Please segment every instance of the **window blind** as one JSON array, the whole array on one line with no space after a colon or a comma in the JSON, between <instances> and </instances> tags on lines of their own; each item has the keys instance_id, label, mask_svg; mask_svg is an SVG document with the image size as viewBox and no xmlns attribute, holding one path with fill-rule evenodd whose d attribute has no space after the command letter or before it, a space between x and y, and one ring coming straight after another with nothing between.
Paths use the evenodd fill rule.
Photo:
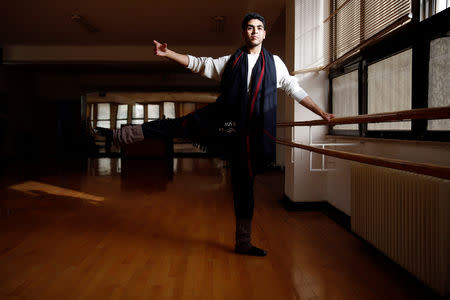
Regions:
<instances>
[{"instance_id":1,"label":"window blind","mask_svg":"<svg viewBox=\"0 0 450 300\"><path fill-rule=\"evenodd\" d=\"M296 0L296 54L302 59L296 59L295 73L301 73L308 68L323 65L327 68L358 53L361 49L399 27L410 21L412 17L410 0L322 0L318 1ZM316 20L322 17L322 21Z\"/></svg>"},{"instance_id":2,"label":"window blind","mask_svg":"<svg viewBox=\"0 0 450 300\"><path fill-rule=\"evenodd\" d=\"M358 53L361 48L366 45L368 41L372 42L409 21L411 17L411 0L330 0L332 14L324 21L330 29L330 34L328 38L330 44L329 65L341 58L347 58L352 55Z\"/></svg>"},{"instance_id":3,"label":"window blind","mask_svg":"<svg viewBox=\"0 0 450 300\"><path fill-rule=\"evenodd\" d=\"M329 14L329 9L328 0L296 0L295 19L295 70L300 70L307 71L316 70L326 64L328 50L327 37L329 36L328 27L323 23L323 19Z\"/></svg>"}]
</instances>

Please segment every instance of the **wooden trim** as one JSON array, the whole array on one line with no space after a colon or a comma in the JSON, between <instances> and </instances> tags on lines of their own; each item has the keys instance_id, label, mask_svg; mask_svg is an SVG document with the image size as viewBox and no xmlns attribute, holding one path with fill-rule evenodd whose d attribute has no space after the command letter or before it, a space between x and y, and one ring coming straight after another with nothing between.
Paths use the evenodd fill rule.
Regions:
<instances>
[{"instance_id":1,"label":"wooden trim","mask_svg":"<svg viewBox=\"0 0 450 300\"><path fill-rule=\"evenodd\" d=\"M351 217L336 207L327 202L324 205L322 213L324 214L336 223L341 226L346 230L351 232Z\"/></svg>"},{"instance_id":2,"label":"wooden trim","mask_svg":"<svg viewBox=\"0 0 450 300\"><path fill-rule=\"evenodd\" d=\"M93 107L93 126L94 128L97 127L98 115L98 103L95 103Z\"/></svg>"},{"instance_id":3,"label":"wooden trim","mask_svg":"<svg viewBox=\"0 0 450 300\"><path fill-rule=\"evenodd\" d=\"M419 119L445 119L450 118L450 105L445 107L441 107L417 109L393 112L382 113L362 115L350 117L336 118L330 121L320 120L293 122L283 122L277 123L277 127L306 126L310 126L327 125L331 126L335 125L346 124L372 123L392 121L401 121Z\"/></svg>"},{"instance_id":4,"label":"wooden trim","mask_svg":"<svg viewBox=\"0 0 450 300\"><path fill-rule=\"evenodd\" d=\"M316 202L308 201L293 202L287 195L284 195L281 201L281 203L286 210L289 211L314 211L321 212L323 211L325 207L326 201L314 201Z\"/></svg>"},{"instance_id":5,"label":"wooden trim","mask_svg":"<svg viewBox=\"0 0 450 300\"><path fill-rule=\"evenodd\" d=\"M356 161L362 163L384 167L406 171L450 180L450 167L446 167L432 164L417 163L409 161L400 160L387 158L368 155L352 153L338 150L324 149L292 142L284 140L276 139L276 143L288 146L302 149L346 160Z\"/></svg>"},{"instance_id":6,"label":"wooden trim","mask_svg":"<svg viewBox=\"0 0 450 300\"><path fill-rule=\"evenodd\" d=\"M325 135L325 138L333 140L338 140L342 139L355 141L363 143L367 142L386 143L393 143L415 145L419 145L435 147L449 147L450 151L450 142L440 141L418 140L413 140L395 139L383 138L365 137L354 135L356 136L334 134L332 135Z\"/></svg>"},{"instance_id":7,"label":"wooden trim","mask_svg":"<svg viewBox=\"0 0 450 300\"><path fill-rule=\"evenodd\" d=\"M346 229L346 230L351 231L351 219L349 215L340 210L329 203L325 201L321 201L315 202L307 201L295 202L290 199L285 193L281 201L284 208L288 211L317 212L321 212L339 225Z\"/></svg>"}]
</instances>

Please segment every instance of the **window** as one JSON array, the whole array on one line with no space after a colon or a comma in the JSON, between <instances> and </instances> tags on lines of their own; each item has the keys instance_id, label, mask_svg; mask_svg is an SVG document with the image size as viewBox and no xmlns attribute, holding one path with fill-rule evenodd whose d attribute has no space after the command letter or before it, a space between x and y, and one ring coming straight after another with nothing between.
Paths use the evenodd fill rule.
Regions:
<instances>
[{"instance_id":1,"label":"window","mask_svg":"<svg viewBox=\"0 0 450 300\"><path fill-rule=\"evenodd\" d=\"M421 7L420 15L420 19L421 21L434 15L450 7L450 1L448 0L420 0L420 9Z\"/></svg>"},{"instance_id":2,"label":"window","mask_svg":"<svg viewBox=\"0 0 450 300\"><path fill-rule=\"evenodd\" d=\"M449 7L450 7L450 1L448 0L438 0L436 1L435 2L435 13L438 13L444 10Z\"/></svg>"},{"instance_id":3,"label":"window","mask_svg":"<svg viewBox=\"0 0 450 300\"><path fill-rule=\"evenodd\" d=\"M121 126L127 124L128 122L128 105L126 104L119 104L118 106L116 124L116 128L121 128Z\"/></svg>"},{"instance_id":4,"label":"window","mask_svg":"<svg viewBox=\"0 0 450 300\"><path fill-rule=\"evenodd\" d=\"M332 110L336 117L340 117L353 116L358 115L358 70L340 76L332 79L332 94L333 104ZM358 130L358 124L347 124L341 125L334 126L334 130Z\"/></svg>"},{"instance_id":5,"label":"window","mask_svg":"<svg viewBox=\"0 0 450 300\"><path fill-rule=\"evenodd\" d=\"M144 105L140 104L135 104L134 106L133 104L132 115L132 124L143 124L144 122Z\"/></svg>"},{"instance_id":6,"label":"window","mask_svg":"<svg viewBox=\"0 0 450 300\"><path fill-rule=\"evenodd\" d=\"M147 107L147 121L151 121L156 120L160 118L160 105L158 104L148 104Z\"/></svg>"},{"instance_id":7,"label":"window","mask_svg":"<svg viewBox=\"0 0 450 300\"><path fill-rule=\"evenodd\" d=\"M299 1L297 0L295 12L295 50L296 54L295 61L295 69L299 70L323 66L327 63L328 52L328 44L317 42L325 40L324 37L329 35L329 28L323 21L329 14L328 0L307 0Z\"/></svg>"},{"instance_id":8,"label":"window","mask_svg":"<svg viewBox=\"0 0 450 300\"><path fill-rule=\"evenodd\" d=\"M444 107L450 105L450 83L448 76L450 69L450 24L447 19L450 1L430 1L420 0L406 1L402 0L396 1L356 1L360 4L352 3L355 0L331 0L332 13L329 18L334 20L330 24L332 31L329 40L335 61L328 65L330 84L331 111L338 116L391 112L430 107ZM359 135L366 137L450 141L450 120L415 120L404 122L391 122L336 126L330 129L330 134ZM425 22L421 22L417 14L422 12L428 4L432 15ZM357 35L353 33L356 27L359 34L359 45L356 44ZM397 16L388 21L388 15ZM405 16L412 21L404 21ZM357 7L360 5L359 16ZM416 13L411 16L405 14ZM347 30L349 35L344 34Z\"/></svg>"},{"instance_id":9,"label":"window","mask_svg":"<svg viewBox=\"0 0 450 300\"><path fill-rule=\"evenodd\" d=\"M97 105L97 124L96 126L105 128L109 128L111 127L110 122L110 103L100 103L98 104Z\"/></svg>"},{"instance_id":10,"label":"window","mask_svg":"<svg viewBox=\"0 0 450 300\"><path fill-rule=\"evenodd\" d=\"M450 106L450 82L449 78L450 62L450 37L444 37L431 41L430 46L429 77L428 102L428 107L435 107ZM434 131L439 130L450 130L450 119L443 120L428 120L428 130Z\"/></svg>"},{"instance_id":11,"label":"window","mask_svg":"<svg viewBox=\"0 0 450 300\"><path fill-rule=\"evenodd\" d=\"M94 127L94 104L92 103L93 104L88 104L89 106L89 114L90 124L93 129Z\"/></svg>"},{"instance_id":12,"label":"window","mask_svg":"<svg viewBox=\"0 0 450 300\"><path fill-rule=\"evenodd\" d=\"M382 60L368 66L368 114L372 114L386 112L391 112L411 109L412 50L411 49ZM368 123L368 130L411 130L410 120L406 122Z\"/></svg>"},{"instance_id":13,"label":"window","mask_svg":"<svg viewBox=\"0 0 450 300\"><path fill-rule=\"evenodd\" d=\"M164 102L163 109L163 113L166 118L170 118L171 119L175 118L175 103L173 102Z\"/></svg>"}]
</instances>

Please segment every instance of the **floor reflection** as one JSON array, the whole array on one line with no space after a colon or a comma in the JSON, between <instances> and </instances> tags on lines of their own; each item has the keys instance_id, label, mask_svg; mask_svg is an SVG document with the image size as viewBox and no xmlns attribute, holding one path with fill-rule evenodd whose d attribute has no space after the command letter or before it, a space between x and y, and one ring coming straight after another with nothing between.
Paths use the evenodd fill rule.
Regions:
<instances>
[{"instance_id":1,"label":"floor reflection","mask_svg":"<svg viewBox=\"0 0 450 300\"><path fill-rule=\"evenodd\" d=\"M78 191L60 187L40 182L34 181L28 181L23 183L14 185L9 187L9 189L23 192L31 196L35 196L39 195L43 193L50 195L61 196L66 196L94 202L100 202L104 200L104 197L101 197Z\"/></svg>"},{"instance_id":2,"label":"floor reflection","mask_svg":"<svg viewBox=\"0 0 450 300\"><path fill-rule=\"evenodd\" d=\"M122 190L133 189L145 190L148 194L150 192L165 191L167 185L173 178L173 159L122 159L121 180L121 186Z\"/></svg>"},{"instance_id":3,"label":"floor reflection","mask_svg":"<svg viewBox=\"0 0 450 300\"><path fill-rule=\"evenodd\" d=\"M86 168L81 171L74 171L63 166L57 169L52 166L34 170L30 176L12 181L0 188L0 215L7 216L28 210L43 209L70 209L96 206L109 207L120 206L122 202L129 202L135 197L136 193L143 193L147 196L154 193L170 192L182 194L186 191L218 191L224 189L228 183L227 167L222 160L213 158L181 158L159 159L123 159L118 158L89 158L85 163Z\"/></svg>"},{"instance_id":4,"label":"floor reflection","mask_svg":"<svg viewBox=\"0 0 450 300\"><path fill-rule=\"evenodd\" d=\"M94 176L115 176L120 174L121 172L121 159L119 158L113 158L103 157L101 158L89 158L88 161L88 174Z\"/></svg>"}]
</instances>

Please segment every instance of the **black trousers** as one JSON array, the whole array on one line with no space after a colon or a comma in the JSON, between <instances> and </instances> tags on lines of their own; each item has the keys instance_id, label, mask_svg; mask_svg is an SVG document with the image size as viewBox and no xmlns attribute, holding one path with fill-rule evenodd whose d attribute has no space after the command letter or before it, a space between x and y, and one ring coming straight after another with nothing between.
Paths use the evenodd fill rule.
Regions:
<instances>
[{"instance_id":1,"label":"black trousers","mask_svg":"<svg viewBox=\"0 0 450 300\"><path fill-rule=\"evenodd\" d=\"M253 216L254 206L254 194L253 192L254 178L249 175L248 162L245 154L242 154L239 150L239 145L237 142L235 147L227 147L232 153L227 157L230 157L231 177L233 192L234 208L236 219L247 219L251 220ZM142 124L143 133L145 138L159 137L170 138L178 137L187 138L191 138L188 122L189 122L188 116L179 118L158 120ZM198 135L201 130L195 130L195 135Z\"/></svg>"},{"instance_id":2,"label":"black trousers","mask_svg":"<svg viewBox=\"0 0 450 300\"><path fill-rule=\"evenodd\" d=\"M231 179L232 183L234 204L234 208L236 219L246 219L251 220L253 216L254 206L254 194L253 189L254 181L254 177L249 175L248 167L248 163L245 157L241 157L233 157L230 162L231 172Z\"/></svg>"}]
</instances>

